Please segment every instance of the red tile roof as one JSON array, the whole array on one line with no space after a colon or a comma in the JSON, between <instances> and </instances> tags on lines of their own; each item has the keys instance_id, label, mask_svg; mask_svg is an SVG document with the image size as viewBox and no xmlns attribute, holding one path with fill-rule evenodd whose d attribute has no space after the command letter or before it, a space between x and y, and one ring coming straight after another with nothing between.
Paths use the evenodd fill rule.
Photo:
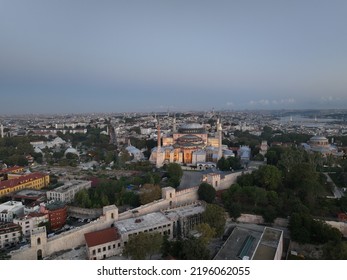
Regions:
<instances>
[{"instance_id":1,"label":"red tile roof","mask_svg":"<svg viewBox=\"0 0 347 280\"><path fill-rule=\"evenodd\" d=\"M1 168L0 173L8 173L19 170L20 169L24 169L24 167L18 166L14 166L9 168L3 169L2 170Z\"/></svg>"},{"instance_id":2,"label":"red tile roof","mask_svg":"<svg viewBox=\"0 0 347 280\"><path fill-rule=\"evenodd\" d=\"M102 230L85 234L85 239L88 247L92 247L107 243L120 239L120 236L116 228L112 227L113 228L109 228Z\"/></svg>"},{"instance_id":3,"label":"red tile roof","mask_svg":"<svg viewBox=\"0 0 347 280\"><path fill-rule=\"evenodd\" d=\"M40 173L36 172L38 173L34 173L26 175L25 175L8 180L2 181L0 183L0 189L7 188L15 187L23 182L23 183L26 181L32 181L38 179L43 178L47 175Z\"/></svg>"}]
</instances>

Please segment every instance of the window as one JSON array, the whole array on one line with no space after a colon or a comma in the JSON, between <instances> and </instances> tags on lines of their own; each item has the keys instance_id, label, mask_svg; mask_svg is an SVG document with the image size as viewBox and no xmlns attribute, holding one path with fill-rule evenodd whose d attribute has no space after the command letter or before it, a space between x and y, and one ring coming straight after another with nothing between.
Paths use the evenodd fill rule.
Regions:
<instances>
[{"instance_id":1,"label":"window","mask_svg":"<svg viewBox=\"0 0 347 280\"><path fill-rule=\"evenodd\" d=\"M106 247L103 247L103 251L106 251Z\"/></svg>"},{"instance_id":2,"label":"window","mask_svg":"<svg viewBox=\"0 0 347 280\"><path fill-rule=\"evenodd\" d=\"M109 250L111 250L111 246L109 244L108 249Z\"/></svg>"},{"instance_id":3,"label":"window","mask_svg":"<svg viewBox=\"0 0 347 280\"><path fill-rule=\"evenodd\" d=\"M98 248L98 253L102 252L101 251L101 248Z\"/></svg>"},{"instance_id":4,"label":"window","mask_svg":"<svg viewBox=\"0 0 347 280\"><path fill-rule=\"evenodd\" d=\"M95 256L96 252L95 248L92 252L93 256L94 254Z\"/></svg>"}]
</instances>

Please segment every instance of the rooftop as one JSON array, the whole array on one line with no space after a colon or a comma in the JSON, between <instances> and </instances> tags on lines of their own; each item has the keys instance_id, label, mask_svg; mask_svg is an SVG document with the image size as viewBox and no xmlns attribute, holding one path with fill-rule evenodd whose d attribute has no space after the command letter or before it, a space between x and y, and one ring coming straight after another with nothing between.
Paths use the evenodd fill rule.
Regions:
<instances>
[{"instance_id":1,"label":"rooftop","mask_svg":"<svg viewBox=\"0 0 347 280\"><path fill-rule=\"evenodd\" d=\"M91 247L96 246L114 241L120 239L120 236L116 228L112 227L113 228L108 228L106 229L88 233L84 234L86 242L88 247Z\"/></svg>"},{"instance_id":2,"label":"rooftop","mask_svg":"<svg viewBox=\"0 0 347 280\"><path fill-rule=\"evenodd\" d=\"M274 259L279 243L283 234L283 231L277 229L271 228L266 227L260 240L259 243L258 247L255 252L252 259L257 260L270 260Z\"/></svg>"},{"instance_id":3,"label":"rooftop","mask_svg":"<svg viewBox=\"0 0 347 280\"><path fill-rule=\"evenodd\" d=\"M72 180L64 183L64 185L54 189L50 192L57 192L62 193L76 186L78 186L82 184L90 183L91 185L91 181L77 180Z\"/></svg>"},{"instance_id":4,"label":"rooftop","mask_svg":"<svg viewBox=\"0 0 347 280\"><path fill-rule=\"evenodd\" d=\"M0 181L0 189L10 188L27 182L43 178L47 175L37 172L30 174L21 176L13 179L2 181Z\"/></svg>"},{"instance_id":5,"label":"rooftop","mask_svg":"<svg viewBox=\"0 0 347 280\"><path fill-rule=\"evenodd\" d=\"M245 258L251 259L252 256L262 235L262 227L254 229L243 228L238 226L234 228L234 229L229 237L215 257L214 260L239 260Z\"/></svg>"},{"instance_id":6,"label":"rooftop","mask_svg":"<svg viewBox=\"0 0 347 280\"><path fill-rule=\"evenodd\" d=\"M203 213L205 211L205 207L199 204L195 204L197 205L193 205L186 207L171 209L163 212L167 218L168 218L171 220L178 218L193 216L194 215Z\"/></svg>"},{"instance_id":7,"label":"rooftop","mask_svg":"<svg viewBox=\"0 0 347 280\"><path fill-rule=\"evenodd\" d=\"M115 227L117 227L120 233L123 234L129 232L136 231L140 229L149 228L155 227L155 226L170 222L170 220L163 214L159 212L153 212L155 213L150 213L145 215L134 218L118 221L114 223Z\"/></svg>"}]
</instances>

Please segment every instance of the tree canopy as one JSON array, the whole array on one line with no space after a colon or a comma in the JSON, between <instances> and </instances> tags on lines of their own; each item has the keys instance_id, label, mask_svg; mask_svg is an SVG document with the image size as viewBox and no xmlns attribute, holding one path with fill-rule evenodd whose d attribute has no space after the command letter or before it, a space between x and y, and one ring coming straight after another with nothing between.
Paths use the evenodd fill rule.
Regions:
<instances>
[{"instance_id":1,"label":"tree canopy","mask_svg":"<svg viewBox=\"0 0 347 280\"><path fill-rule=\"evenodd\" d=\"M205 182L204 182L199 185L198 193L199 199L204 201L208 203L212 203L214 200L216 195L216 191L213 187L213 186Z\"/></svg>"},{"instance_id":2,"label":"tree canopy","mask_svg":"<svg viewBox=\"0 0 347 280\"><path fill-rule=\"evenodd\" d=\"M163 236L159 233L146 233L142 232L138 234L131 236L125 246L123 251L125 255L129 258L136 260L144 260L152 257L156 253L160 252L161 247L163 242Z\"/></svg>"}]
</instances>

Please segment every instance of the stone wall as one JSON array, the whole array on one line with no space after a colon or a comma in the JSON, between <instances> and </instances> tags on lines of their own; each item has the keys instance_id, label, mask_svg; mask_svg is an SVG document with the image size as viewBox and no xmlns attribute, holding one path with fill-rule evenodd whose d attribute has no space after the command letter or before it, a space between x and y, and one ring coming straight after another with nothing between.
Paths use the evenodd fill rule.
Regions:
<instances>
[{"instance_id":1,"label":"stone wall","mask_svg":"<svg viewBox=\"0 0 347 280\"><path fill-rule=\"evenodd\" d=\"M47 239L47 243L40 246L32 246L11 252L11 259L20 260L33 260L37 259L37 251L41 248L43 258L59 251L68 250L85 244L84 233L92 232L110 227L114 220L110 219L106 219L106 215L102 215L100 218L90 223ZM126 219L158 211L176 207L194 202L198 200L197 191L198 187L193 187L193 188L184 190L177 192L172 188L173 195L172 198L168 197L165 199L161 199L117 215L119 220ZM85 213L81 209L81 213Z\"/></svg>"},{"instance_id":2,"label":"stone wall","mask_svg":"<svg viewBox=\"0 0 347 280\"><path fill-rule=\"evenodd\" d=\"M77 218L88 218L93 219L101 216L102 214L102 208L96 209L91 209L76 207L72 206L68 206L68 215Z\"/></svg>"}]
</instances>

